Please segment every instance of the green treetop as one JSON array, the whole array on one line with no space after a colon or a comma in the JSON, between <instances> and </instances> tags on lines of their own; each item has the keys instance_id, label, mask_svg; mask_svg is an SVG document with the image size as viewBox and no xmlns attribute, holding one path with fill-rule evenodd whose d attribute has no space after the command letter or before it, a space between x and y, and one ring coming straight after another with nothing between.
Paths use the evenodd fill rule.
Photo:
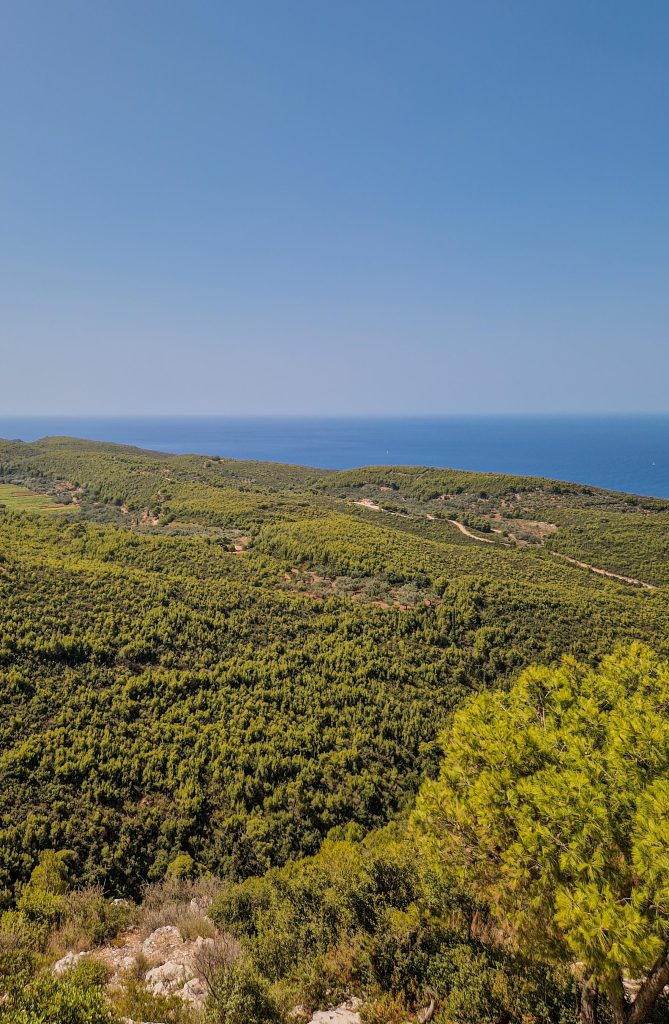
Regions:
<instances>
[{"instance_id":1,"label":"green treetop","mask_svg":"<svg viewBox=\"0 0 669 1024\"><path fill-rule=\"evenodd\" d=\"M608 997L616 1024L644 1024L669 978L669 665L638 643L605 659L597 670L568 659L558 668L532 668L524 672L508 692L483 692L456 714L444 741L445 756L439 779L424 784L414 816L414 828L433 866L494 915L511 943L536 956L572 965L581 982L581 1017L594 1022L599 991ZM643 979L634 1001L625 992L625 978Z\"/></svg>"}]
</instances>

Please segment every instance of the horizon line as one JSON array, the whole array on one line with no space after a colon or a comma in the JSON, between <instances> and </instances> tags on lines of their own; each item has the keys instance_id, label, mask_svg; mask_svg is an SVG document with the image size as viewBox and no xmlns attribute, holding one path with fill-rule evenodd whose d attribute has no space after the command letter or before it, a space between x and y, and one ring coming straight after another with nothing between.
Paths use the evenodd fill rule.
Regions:
<instances>
[{"instance_id":1,"label":"horizon line","mask_svg":"<svg viewBox=\"0 0 669 1024\"><path fill-rule=\"evenodd\" d=\"M0 421L23 420L135 420L177 419L184 420L341 420L375 420L496 418L599 418L664 417L669 416L669 410L591 410L507 411L410 412L339 413L283 412L214 413L188 412L183 413L163 412L143 413L139 412L107 413L79 412L0 413Z\"/></svg>"}]
</instances>

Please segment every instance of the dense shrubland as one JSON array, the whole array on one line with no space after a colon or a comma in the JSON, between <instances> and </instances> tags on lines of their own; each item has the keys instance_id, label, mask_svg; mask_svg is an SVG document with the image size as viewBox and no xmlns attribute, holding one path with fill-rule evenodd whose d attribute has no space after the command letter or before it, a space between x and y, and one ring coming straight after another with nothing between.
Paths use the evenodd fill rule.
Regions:
<instances>
[{"instance_id":1,"label":"dense shrubland","mask_svg":"<svg viewBox=\"0 0 669 1024\"><path fill-rule=\"evenodd\" d=\"M592 664L622 642L644 640L662 654L669 654L669 608L666 582L666 503L533 479L433 470L386 468L337 473L191 456L175 457L112 446L55 439L30 445L0 441L0 479L25 485L68 506L58 517L0 510L0 907L4 912L0 958L26 957L24 990L45 1002L76 1000L72 979L44 980L38 968L63 938L80 928L76 899L89 904L88 942L103 942L122 926L107 907L112 896L137 900L172 874L224 879L227 887L210 912L216 924L236 937L243 954L219 984L230 1005L248 990L260 1015L284 1014L289 1003L313 1007L351 990L365 992L367 1020L403 1023L431 992L439 994L440 1021L567 1021L576 1008L572 976L498 943L486 910L425 867L402 823L424 778L438 773L440 734L463 699L493 687L506 691L528 663L550 665L568 654ZM550 549L658 584L653 591L604 579L557 558ZM102 987L90 978L78 984L92 1008L61 1018L95 1023ZM60 859L63 891L36 885L34 876L52 856ZM479 543L459 533L448 518L471 524L493 543ZM382 511L353 504L364 496Z\"/></svg>"},{"instance_id":2,"label":"dense shrubland","mask_svg":"<svg viewBox=\"0 0 669 1024\"><path fill-rule=\"evenodd\" d=\"M335 1004L355 993L361 1000L363 1021L384 1024L414 1019L415 1012L435 1000L438 1024L474 1024L504 1020L511 1024L573 1022L578 998L570 972L518 955L492 940L492 925L457 890L448 890L422 861L404 820L364 836L357 825L334 831L315 855L230 885L206 877L197 882L175 878L144 889L142 903L118 906L94 889L71 891L67 852L46 852L21 893L20 908L0 917L0 986L8 996L0 1006L2 1024L39 1021L95 1024L125 1016L174 1024L257 1024L307 1020L316 1007ZM109 973L101 943L122 941L129 925L142 936L166 925L177 927L187 939L202 934L214 937L195 967L205 980L209 998L201 1009L190 1007L177 998L153 994L141 981L148 965L139 954L117 982L109 988ZM57 979L45 968L68 949L93 950L89 958L77 961ZM192 896L215 898L205 915L192 912Z\"/></svg>"}]
</instances>

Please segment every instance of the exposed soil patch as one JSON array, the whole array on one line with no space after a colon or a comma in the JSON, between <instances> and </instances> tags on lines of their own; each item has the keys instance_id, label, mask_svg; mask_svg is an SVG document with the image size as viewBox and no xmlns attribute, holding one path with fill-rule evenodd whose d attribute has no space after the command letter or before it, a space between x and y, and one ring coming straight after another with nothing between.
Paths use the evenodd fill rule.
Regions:
<instances>
[{"instance_id":1,"label":"exposed soil patch","mask_svg":"<svg viewBox=\"0 0 669 1024\"><path fill-rule=\"evenodd\" d=\"M500 534L504 532L520 546L530 544L543 545L546 538L558 531L557 525L548 522L525 519L506 519L498 513L492 516L492 520L500 525L491 528L493 532Z\"/></svg>"},{"instance_id":2,"label":"exposed soil patch","mask_svg":"<svg viewBox=\"0 0 669 1024\"><path fill-rule=\"evenodd\" d=\"M372 499L364 498L354 502L352 504L376 511L382 511L381 506L371 500Z\"/></svg>"}]
</instances>

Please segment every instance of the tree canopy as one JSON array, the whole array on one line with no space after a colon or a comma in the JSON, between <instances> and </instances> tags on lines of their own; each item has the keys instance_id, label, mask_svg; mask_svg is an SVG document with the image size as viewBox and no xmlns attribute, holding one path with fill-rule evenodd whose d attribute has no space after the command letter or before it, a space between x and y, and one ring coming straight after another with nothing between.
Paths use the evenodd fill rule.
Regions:
<instances>
[{"instance_id":1,"label":"tree canopy","mask_svg":"<svg viewBox=\"0 0 669 1024\"><path fill-rule=\"evenodd\" d=\"M528 952L573 965L583 982L582 1016L593 1016L597 989L606 993L617 1020L638 1024L647 1018L657 997L669 980L669 664L638 643L607 657L596 670L568 658L557 668L531 667L507 691L482 693L457 712L444 740L445 755L439 778L423 785L414 816L414 827L433 864L496 917L509 939ZM625 994L624 979L644 978L634 1002Z\"/></svg>"}]
</instances>

